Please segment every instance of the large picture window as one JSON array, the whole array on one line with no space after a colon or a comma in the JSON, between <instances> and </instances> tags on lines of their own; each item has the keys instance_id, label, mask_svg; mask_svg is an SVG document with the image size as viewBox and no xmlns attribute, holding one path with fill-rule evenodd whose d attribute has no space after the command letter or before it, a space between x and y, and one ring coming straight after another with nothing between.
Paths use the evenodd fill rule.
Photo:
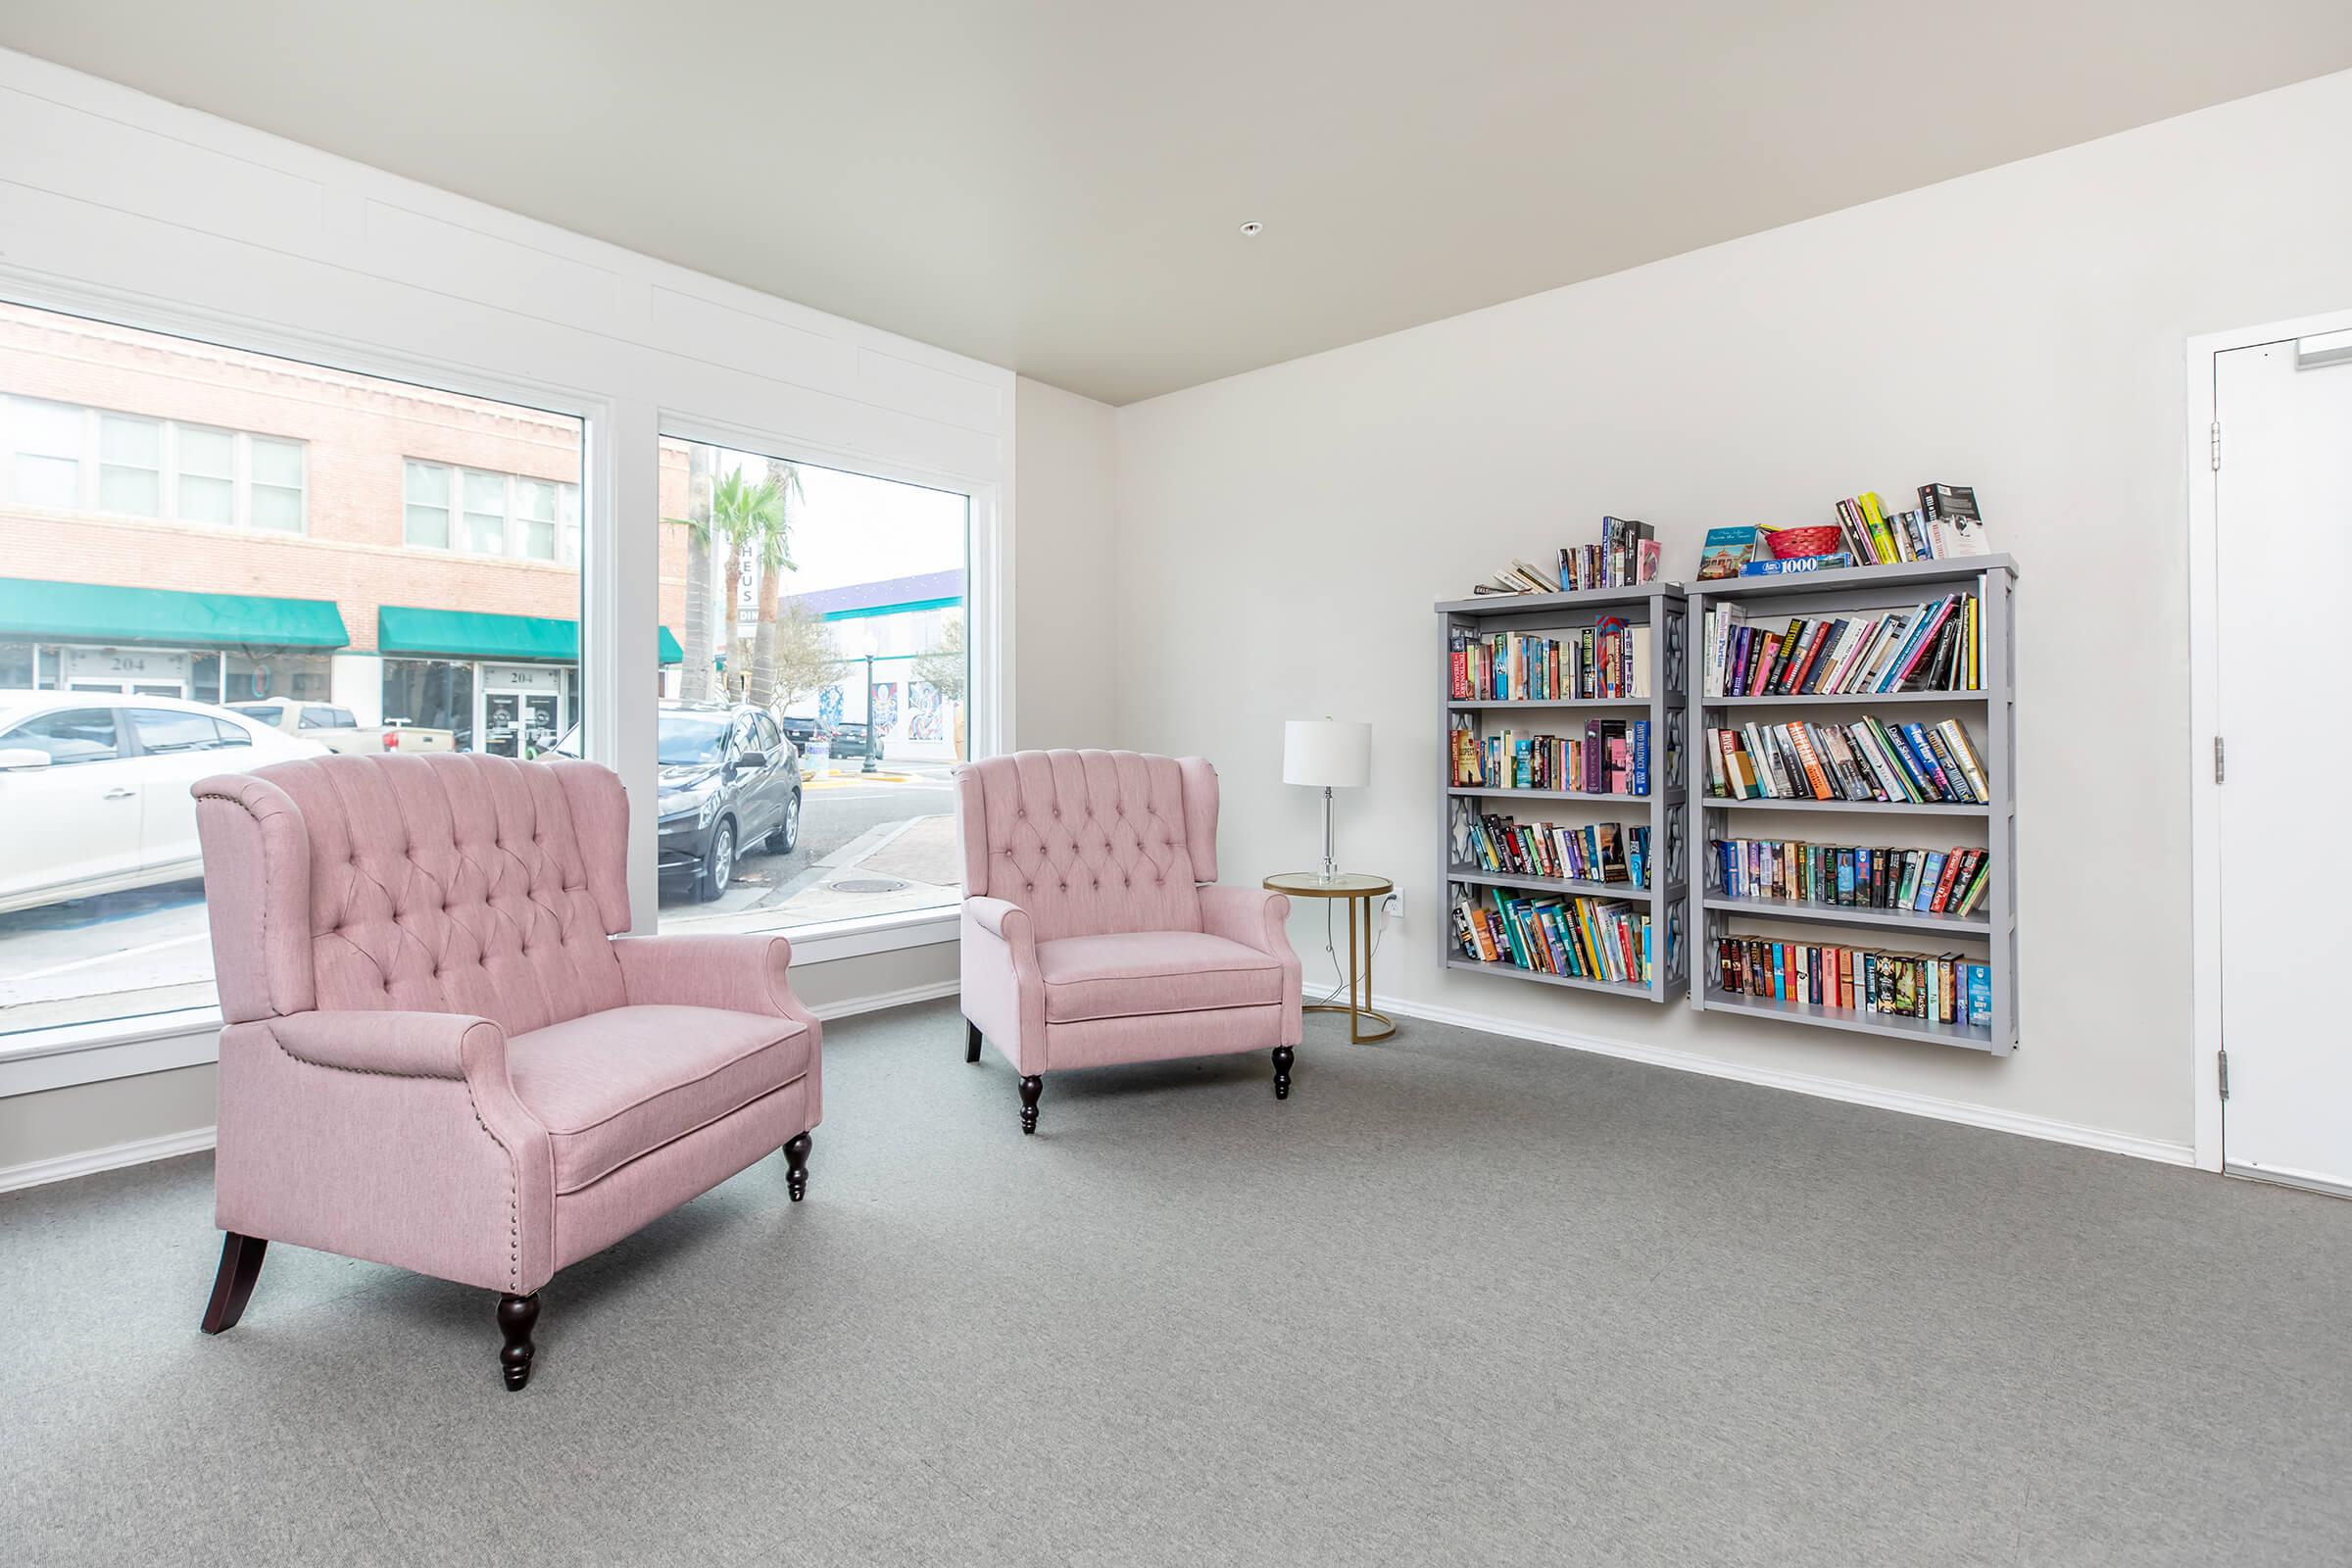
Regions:
<instances>
[{"instance_id":1,"label":"large picture window","mask_svg":"<svg viewBox=\"0 0 2352 1568\"><path fill-rule=\"evenodd\" d=\"M206 1005L214 994L191 782L205 775L331 752L474 750L526 759L550 750L581 712L577 520L584 429L577 418L0 304L0 1034Z\"/></svg>"},{"instance_id":2,"label":"large picture window","mask_svg":"<svg viewBox=\"0 0 2352 1568\"><path fill-rule=\"evenodd\" d=\"M967 496L700 443L665 439L662 451L662 620L682 636L680 662L664 670L659 720L661 924L663 930L756 930L830 925L955 906L960 897L950 768L968 754L967 565L972 514Z\"/></svg>"}]
</instances>

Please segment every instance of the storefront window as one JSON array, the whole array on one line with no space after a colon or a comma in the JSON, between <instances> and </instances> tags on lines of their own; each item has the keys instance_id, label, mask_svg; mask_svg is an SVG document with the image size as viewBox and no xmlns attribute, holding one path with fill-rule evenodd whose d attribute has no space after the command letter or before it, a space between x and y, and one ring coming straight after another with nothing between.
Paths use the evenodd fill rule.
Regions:
<instances>
[{"instance_id":1,"label":"storefront window","mask_svg":"<svg viewBox=\"0 0 2352 1568\"><path fill-rule=\"evenodd\" d=\"M682 661L662 684L660 822L661 922L663 930L759 930L821 925L953 907L959 898L951 768L967 754L966 569L970 508L966 496L712 446L665 440L661 462L662 521L661 605L665 625L683 630Z\"/></svg>"},{"instance_id":2,"label":"storefront window","mask_svg":"<svg viewBox=\"0 0 2352 1568\"><path fill-rule=\"evenodd\" d=\"M564 523L577 517L583 426L574 418L0 304L0 1034L210 1004L211 952L189 785L200 776L326 753L481 750L525 759L545 751L579 711L579 580Z\"/></svg>"}]
</instances>

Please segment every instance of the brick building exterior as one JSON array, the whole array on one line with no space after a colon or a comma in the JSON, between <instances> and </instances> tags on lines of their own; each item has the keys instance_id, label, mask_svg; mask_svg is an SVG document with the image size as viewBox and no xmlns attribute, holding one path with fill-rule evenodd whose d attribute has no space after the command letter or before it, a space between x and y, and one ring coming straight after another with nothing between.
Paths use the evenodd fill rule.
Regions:
<instances>
[{"instance_id":1,"label":"brick building exterior","mask_svg":"<svg viewBox=\"0 0 2352 1568\"><path fill-rule=\"evenodd\" d=\"M159 691L216 702L282 695L348 706L364 723L402 721L460 731L462 744L511 752L535 729L565 727L575 718L581 424L570 417L0 304L0 685ZM665 661L674 664L685 611L687 551L683 528L662 527L660 597ZM662 516L685 515L690 497L687 449L663 442Z\"/></svg>"}]
</instances>

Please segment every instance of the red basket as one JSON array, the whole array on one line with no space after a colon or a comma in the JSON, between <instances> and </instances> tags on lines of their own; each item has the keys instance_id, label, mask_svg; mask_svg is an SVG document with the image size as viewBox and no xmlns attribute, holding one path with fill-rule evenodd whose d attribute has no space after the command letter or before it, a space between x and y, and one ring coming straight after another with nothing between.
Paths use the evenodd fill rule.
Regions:
<instances>
[{"instance_id":1,"label":"red basket","mask_svg":"<svg viewBox=\"0 0 2352 1568\"><path fill-rule=\"evenodd\" d=\"M1778 529L1766 535L1773 556L1777 559L1791 559L1836 553L1843 548L1843 535L1838 527L1825 525Z\"/></svg>"}]
</instances>

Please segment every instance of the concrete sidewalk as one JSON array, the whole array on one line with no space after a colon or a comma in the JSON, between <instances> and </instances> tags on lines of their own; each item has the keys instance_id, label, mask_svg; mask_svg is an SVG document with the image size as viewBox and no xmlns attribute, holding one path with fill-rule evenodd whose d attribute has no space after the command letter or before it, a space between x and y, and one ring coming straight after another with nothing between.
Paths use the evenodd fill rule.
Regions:
<instances>
[{"instance_id":1,"label":"concrete sidewalk","mask_svg":"<svg viewBox=\"0 0 2352 1568\"><path fill-rule=\"evenodd\" d=\"M938 814L881 826L853 840L803 874L781 899L768 903L763 912L771 919L781 913L786 924L811 924L959 904L961 899L958 842L954 815Z\"/></svg>"}]
</instances>

